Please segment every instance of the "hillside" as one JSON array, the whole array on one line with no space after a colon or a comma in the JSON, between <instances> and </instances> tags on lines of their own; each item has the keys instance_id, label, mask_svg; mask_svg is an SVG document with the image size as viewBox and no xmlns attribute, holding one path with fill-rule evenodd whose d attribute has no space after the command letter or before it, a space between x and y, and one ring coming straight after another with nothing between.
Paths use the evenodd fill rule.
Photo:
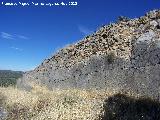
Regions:
<instances>
[{"instance_id":1,"label":"hillside","mask_svg":"<svg viewBox=\"0 0 160 120\"><path fill-rule=\"evenodd\" d=\"M22 77L23 73L24 72L18 71L4 70L0 70L0 86L2 86L6 87L10 85L16 85L17 79L21 77Z\"/></svg>"},{"instance_id":2,"label":"hillside","mask_svg":"<svg viewBox=\"0 0 160 120\"><path fill-rule=\"evenodd\" d=\"M17 84L20 88L31 89L31 83L35 83L37 84L44 85L51 89L56 88L77 88L88 89L92 88L101 89L107 89L113 91L129 91L145 96L153 97L154 98L159 99L160 69L160 10L154 10L147 13L143 16L138 18L132 19L126 19L125 17L121 17L117 22L102 26L97 31L81 40L75 44L70 45L65 47L60 50L50 58L43 61L42 64L32 71L28 72L23 75L23 78L18 80Z\"/></svg>"},{"instance_id":3,"label":"hillside","mask_svg":"<svg viewBox=\"0 0 160 120\"><path fill-rule=\"evenodd\" d=\"M44 60L41 65L37 66L34 70L24 73L22 77L17 80L17 87L0 87L0 119L5 120L160 120L160 43L160 10L154 10L147 13L140 18L130 19L121 16L117 22L102 26L94 33L76 43L65 47L60 50L50 58ZM9 71L2 71L3 78L16 78L15 72ZM18 74L22 72L17 72Z\"/></svg>"}]
</instances>

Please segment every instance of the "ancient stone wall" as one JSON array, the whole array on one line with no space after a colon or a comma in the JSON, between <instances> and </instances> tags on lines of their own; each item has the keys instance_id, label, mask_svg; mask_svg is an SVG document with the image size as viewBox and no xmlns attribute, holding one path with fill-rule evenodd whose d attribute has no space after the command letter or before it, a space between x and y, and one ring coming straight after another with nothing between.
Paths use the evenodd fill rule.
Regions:
<instances>
[{"instance_id":1,"label":"ancient stone wall","mask_svg":"<svg viewBox=\"0 0 160 120\"><path fill-rule=\"evenodd\" d=\"M63 88L73 87L78 88L83 88L87 89L90 88L118 90L131 91L144 95L148 95L154 97L158 97L160 92L160 66L159 68L160 62L160 11L154 10L139 18L132 19L130 20L122 19L116 23L111 23L113 24L103 26L97 31L93 34L88 36L77 43L66 47L60 50L54 55L51 58L47 59L39 66L36 69L25 74L22 79L18 81L18 87L27 86L29 89L29 83L33 81L47 86L50 88L58 87Z\"/></svg>"}]
</instances>

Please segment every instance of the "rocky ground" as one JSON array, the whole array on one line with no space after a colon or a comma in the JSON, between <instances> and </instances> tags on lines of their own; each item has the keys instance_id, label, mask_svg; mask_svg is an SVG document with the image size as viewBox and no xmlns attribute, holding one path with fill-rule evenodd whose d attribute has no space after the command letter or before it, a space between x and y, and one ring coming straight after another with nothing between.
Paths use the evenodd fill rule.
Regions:
<instances>
[{"instance_id":1,"label":"rocky ground","mask_svg":"<svg viewBox=\"0 0 160 120\"><path fill-rule=\"evenodd\" d=\"M145 96L153 97L159 100L160 70L160 10L154 10L147 13L143 16L138 18L133 19L129 19L125 17L120 17L116 23L112 23L101 27L96 31L92 34L87 36L75 44L70 45L60 50L50 58L47 59L33 71L28 72L24 74L23 78L18 81L18 86L22 88L31 89L30 84L32 82L44 85L51 89L56 87L57 88L78 88L89 89L87 88L107 89L121 91L132 91Z\"/></svg>"},{"instance_id":2,"label":"rocky ground","mask_svg":"<svg viewBox=\"0 0 160 120\"><path fill-rule=\"evenodd\" d=\"M5 118L7 115L7 114L6 110L2 107L0 107L0 120Z\"/></svg>"}]
</instances>

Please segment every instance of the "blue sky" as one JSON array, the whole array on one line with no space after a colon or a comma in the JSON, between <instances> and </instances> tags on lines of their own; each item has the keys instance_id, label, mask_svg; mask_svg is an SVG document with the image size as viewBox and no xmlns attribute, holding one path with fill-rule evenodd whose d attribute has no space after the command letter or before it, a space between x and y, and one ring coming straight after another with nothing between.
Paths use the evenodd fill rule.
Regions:
<instances>
[{"instance_id":1,"label":"blue sky","mask_svg":"<svg viewBox=\"0 0 160 120\"><path fill-rule=\"evenodd\" d=\"M0 69L22 70L25 71L32 70L38 65L46 58L50 57L54 52L68 44L74 43L81 39L88 34L94 31L103 24L107 24L116 20L118 16L123 15L131 18L138 17L143 15L147 12L151 10L160 8L160 0L79 0L75 0L79 4L76 6L65 6L43 7L39 6L39 7L28 6L24 7L18 6L12 6L12 7L0 5ZM46 2L52 1L58 2L65 1L66 3L71 2L68 0L42 0ZM7 2L18 2L18 0L10 0ZM32 0L23 0L24 3ZM3 0L6 2L8 0Z\"/></svg>"}]
</instances>

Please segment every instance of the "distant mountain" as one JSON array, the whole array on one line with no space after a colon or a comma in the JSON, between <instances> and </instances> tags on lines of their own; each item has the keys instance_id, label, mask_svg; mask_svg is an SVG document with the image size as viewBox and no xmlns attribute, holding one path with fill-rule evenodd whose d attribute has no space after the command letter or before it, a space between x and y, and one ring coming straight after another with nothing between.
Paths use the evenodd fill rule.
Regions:
<instances>
[{"instance_id":1,"label":"distant mountain","mask_svg":"<svg viewBox=\"0 0 160 120\"><path fill-rule=\"evenodd\" d=\"M2 86L6 87L10 85L16 85L17 79L21 77L22 77L23 73L24 72L18 71L4 70L0 70L0 86Z\"/></svg>"},{"instance_id":2,"label":"distant mountain","mask_svg":"<svg viewBox=\"0 0 160 120\"><path fill-rule=\"evenodd\" d=\"M116 23L112 23L101 27L96 31L92 34L87 36L83 39L74 44L65 47L60 50L50 58L43 61L42 64L32 71L25 73L22 78L17 83L18 86L22 88L31 88L30 83L36 82L35 83L47 86L49 88L79 88L86 89L90 88L103 89L107 89L113 91L118 91L133 92L145 96L153 97L157 99L160 95L160 10L154 10L147 13L143 16L138 18L130 19L123 17L119 17L119 19Z\"/></svg>"}]
</instances>

